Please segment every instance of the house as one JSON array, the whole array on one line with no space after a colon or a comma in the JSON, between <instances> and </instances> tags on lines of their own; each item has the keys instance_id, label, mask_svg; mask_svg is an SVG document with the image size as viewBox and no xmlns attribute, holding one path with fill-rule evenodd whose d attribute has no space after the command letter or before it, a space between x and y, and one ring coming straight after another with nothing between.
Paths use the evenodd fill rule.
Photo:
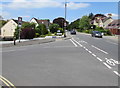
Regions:
<instances>
[{"instance_id":1,"label":"house","mask_svg":"<svg viewBox=\"0 0 120 88\"><path fill-rule=\"evenodd\" d=\"M5 25L1 27L1 38L13 38L15 30L18 24L16 23L19 21L12 19L8 21Z\"/></svg>"},{"instance_id":2,"label":"house","mask_svg":"<svg viewBox=\"0 0 120 88\"><path fill-rule=\"evenodd\" d=\"M105 28L108 29L110 30L112 34L116 35L120 35L120 18L119 20L115 20L108 24L109 25Z\"/></svg>"},{"instance_id":3,"label":"house","mask_svg":"<svg viewBox=\"0 0 120 88\"><path fill-rule=\"evenodd\" d=\"M34 18L33 17L30 21L31 24L32 22L37 24L35 25L38 26L39 24L43 24L47 27L45 28L49 28L50 22L50 20L48 19L39 19L41 20Z\"/></svg>"},{"instance_id":4,"label":"house","mask_svg":"<svg viewBox=\"0 0 120 88\"><path fill-rule=\"evenodd\" d=\"M96 25L96 26L105 28L109 25L108 24L112 22L113 20L111 16L111 14L107 14L109 15L107 16L101 14L97 14L93 17L93 21L92 19L91 24Z\"/></svg>"}]
</instances>

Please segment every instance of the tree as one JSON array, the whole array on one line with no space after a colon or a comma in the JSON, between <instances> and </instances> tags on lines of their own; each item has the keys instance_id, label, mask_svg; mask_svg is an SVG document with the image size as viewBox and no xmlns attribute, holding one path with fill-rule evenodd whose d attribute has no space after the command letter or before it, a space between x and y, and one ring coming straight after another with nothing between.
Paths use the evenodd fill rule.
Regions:
<instances>
[{"instance_id":1,"label":"tree","mask_svg":"<svg viewBox=\"0 0 120 88\"><path fill-rule=\"evenodd\" d=\"M79 27L80 19L78 19L74 21L69 24L67 28L68 30L75 29L79 29Z\"/></svg>"},{"instance_id":2,"label":"tree","mask_svg":"<svg viewBox=\"0 0 120 88\"><path fill-rule=\"evenodd\" d=\"M49 27L51 33L53 33L57 32L57 30L61 27L57 24L51 24Z\"/></svg>"},{"instance_id":3,"label":"tree","mask_svg":"<svg viewBox=\"0 0 120 88\"><path fill-rule=\"evenodd\" d=\"M48 33L48 31L45 25L44 24L40 24L41 26L41 35L49 34Z\"/></svg>"},{"instance_id":4,"label":"tree","mask_svg":"<svg viewBox=\"0 0 120 88\"><path fill-rule=\"evenodd\" d=\"M22 25L22 29L27 28L31 28L35 29L36 24L34 23L24 22Z\"/></svg>"},{"instance_id":5,"label":"tree","mask_svg":"<svg viewBox=\"0 0 120 88\"><path fill-rule=\"evenodd\" d=\"M79 26L81 30L88 30L90 27L90 20L88 16L83 16L80 20Z\"/></svg>"},{"instance_id":6,"label":"tree","mask_svg":"<svg viewBox=\"0 0 120 88\"><path fill-rule=\"evenodd\" d=\"M88 17L90 17L88 18L92 20L94 18L94 14L92 13L90 13Z\"/></svg>"},{"instance_id":7,"label":"tree","mask_svg":"<svg viewBox=\"0 0 120 88\"><path fill-rule=\"evenodd\" d=\"M35 30L31 28L24 28L23 30L22 28L21 37L23 39L33 39L35 36Z\"/></svg>"},{"instance_id":8,"label":"tree","mask_svg":"<svg viewBox=\"0 0 120 88\"><path fill-rule=\"evenodd\" d=\"M4 20L0 20L0 28L8 22Z\"/></svg>"},{"instance_id":9,"label":"tree","mask_svg":"<svg viewBox=\"0 0 120 88\"><path fill-rule=\"evenodd\" d=\"M62 28L64 28L64 24L66 21L67 24L68 26L68 22L66 20L65 22L65 19L61 17L55 19L54 18L53 23L57 24Z\"/></svg>"},{"instance_id":10,"label":"tree","mask_svg":"<svg viewBox=\"0 0 120 88\"><path fill-rule=\"evenodd\" d=\"M44 24L40 24L35 28L35 32L40 35L43 35L48 34L48 31L45 25Z\"/></svg>"},{"instance_id":11,"label":"tree","mask_svg":"<svg viewBox=\"0 0 120 88\"><path fill-rule=\"evenodd\" d=\"M24 22L22 25L21 29L20 33L21 31L20 35L21 33L21 38L23 38L28 39L33 38L34 32L33 32L35 28L35 25L37 24L33 23ZM14 35L15 38L18 39L19 32L19 28L18 26L15 30ZM30 33L30 31L31 31L31 32ZM28 33L27 34L27 32L28 32ZM33 33L33 34L32 35L32 33ZM24 36L24 34L25 34L25 35ZM30 34L31 34L31 35L30 36ZM26 36L27 36L27 37L26 38ZM28 38L28 36L29 36L29 37Z\"/></svg>"}]
</instances>

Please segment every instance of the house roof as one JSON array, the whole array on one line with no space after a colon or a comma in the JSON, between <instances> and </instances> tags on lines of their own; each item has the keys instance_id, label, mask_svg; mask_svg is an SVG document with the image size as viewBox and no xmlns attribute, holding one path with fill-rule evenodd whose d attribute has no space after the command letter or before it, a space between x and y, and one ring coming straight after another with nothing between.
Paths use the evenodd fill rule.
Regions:
<instances>
[{"instance_id":1,"label":"house roof","mask_svg":"<svg viewBox=\"0 0 120 88\"><path fill-rule=\"evenodd\" d=\"M103 22L107 21L109 19L113 19L110 17L105 17L107 18L103 19Z\"/></svg>"},{"instance_id":2,"label":"house roof","mask_svg":"<svg viewBox=\"0 0 120 88\"><path fill-rule=\"evenodd\" d=\"M18 24L18 20L12 19L12 20ZM22 21L22 23L28 23L30 22Z\"/></svg>"},{"instance_id":3,"label":"house roof","mask_svg":"<svg viewBox=\"0 0 120 88\"><path fill-rule=\"evenodd\" d=\"M112 21L109 25L108 23L108 26L105 28L116 28L120 27L120 19Z\"/></svg>"}]
</instances>

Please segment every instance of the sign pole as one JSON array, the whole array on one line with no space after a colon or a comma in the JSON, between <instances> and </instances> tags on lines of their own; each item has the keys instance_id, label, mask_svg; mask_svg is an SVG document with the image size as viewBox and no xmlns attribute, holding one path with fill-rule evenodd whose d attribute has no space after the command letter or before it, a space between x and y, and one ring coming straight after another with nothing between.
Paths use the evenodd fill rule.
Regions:
<instances>
[{"instance_id":1,"label":"sign pole","mask_svg":"<svg viewBox=\"0 0 120 88\"><path fill-rule=\"evenodd\" d=\"M18 35L19 41L20 44L20 34L22 22L22 17L18 17L18 21L19 33Z\"/></svg>"}]
</instances>

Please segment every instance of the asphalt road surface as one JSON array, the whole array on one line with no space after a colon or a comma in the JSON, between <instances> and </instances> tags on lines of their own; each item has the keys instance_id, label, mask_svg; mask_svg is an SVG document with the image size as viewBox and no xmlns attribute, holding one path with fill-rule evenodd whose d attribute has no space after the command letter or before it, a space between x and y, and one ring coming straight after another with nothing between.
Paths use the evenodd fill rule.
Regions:
<instances>
[{"instance_id":1,"label":"asphalt road surface","mask_svg":"<svg viewBox=\"0 0 120 88\"><path fill-rule=\"evenodd\" d=\"M66 40L56 40L58 41L43 44L29 45L30 46L15 47L3 48L2 55L2 75L10 82L16 86L118 86L118 79L120 75L118 71L118 67L119 63L118 58L118 45L116 40L116 42L109 39L101 38L94 38L89 35L81 34L77 33L77 35L71 35L67 34L73 38Z\"/></svg>"}]
</instances>

